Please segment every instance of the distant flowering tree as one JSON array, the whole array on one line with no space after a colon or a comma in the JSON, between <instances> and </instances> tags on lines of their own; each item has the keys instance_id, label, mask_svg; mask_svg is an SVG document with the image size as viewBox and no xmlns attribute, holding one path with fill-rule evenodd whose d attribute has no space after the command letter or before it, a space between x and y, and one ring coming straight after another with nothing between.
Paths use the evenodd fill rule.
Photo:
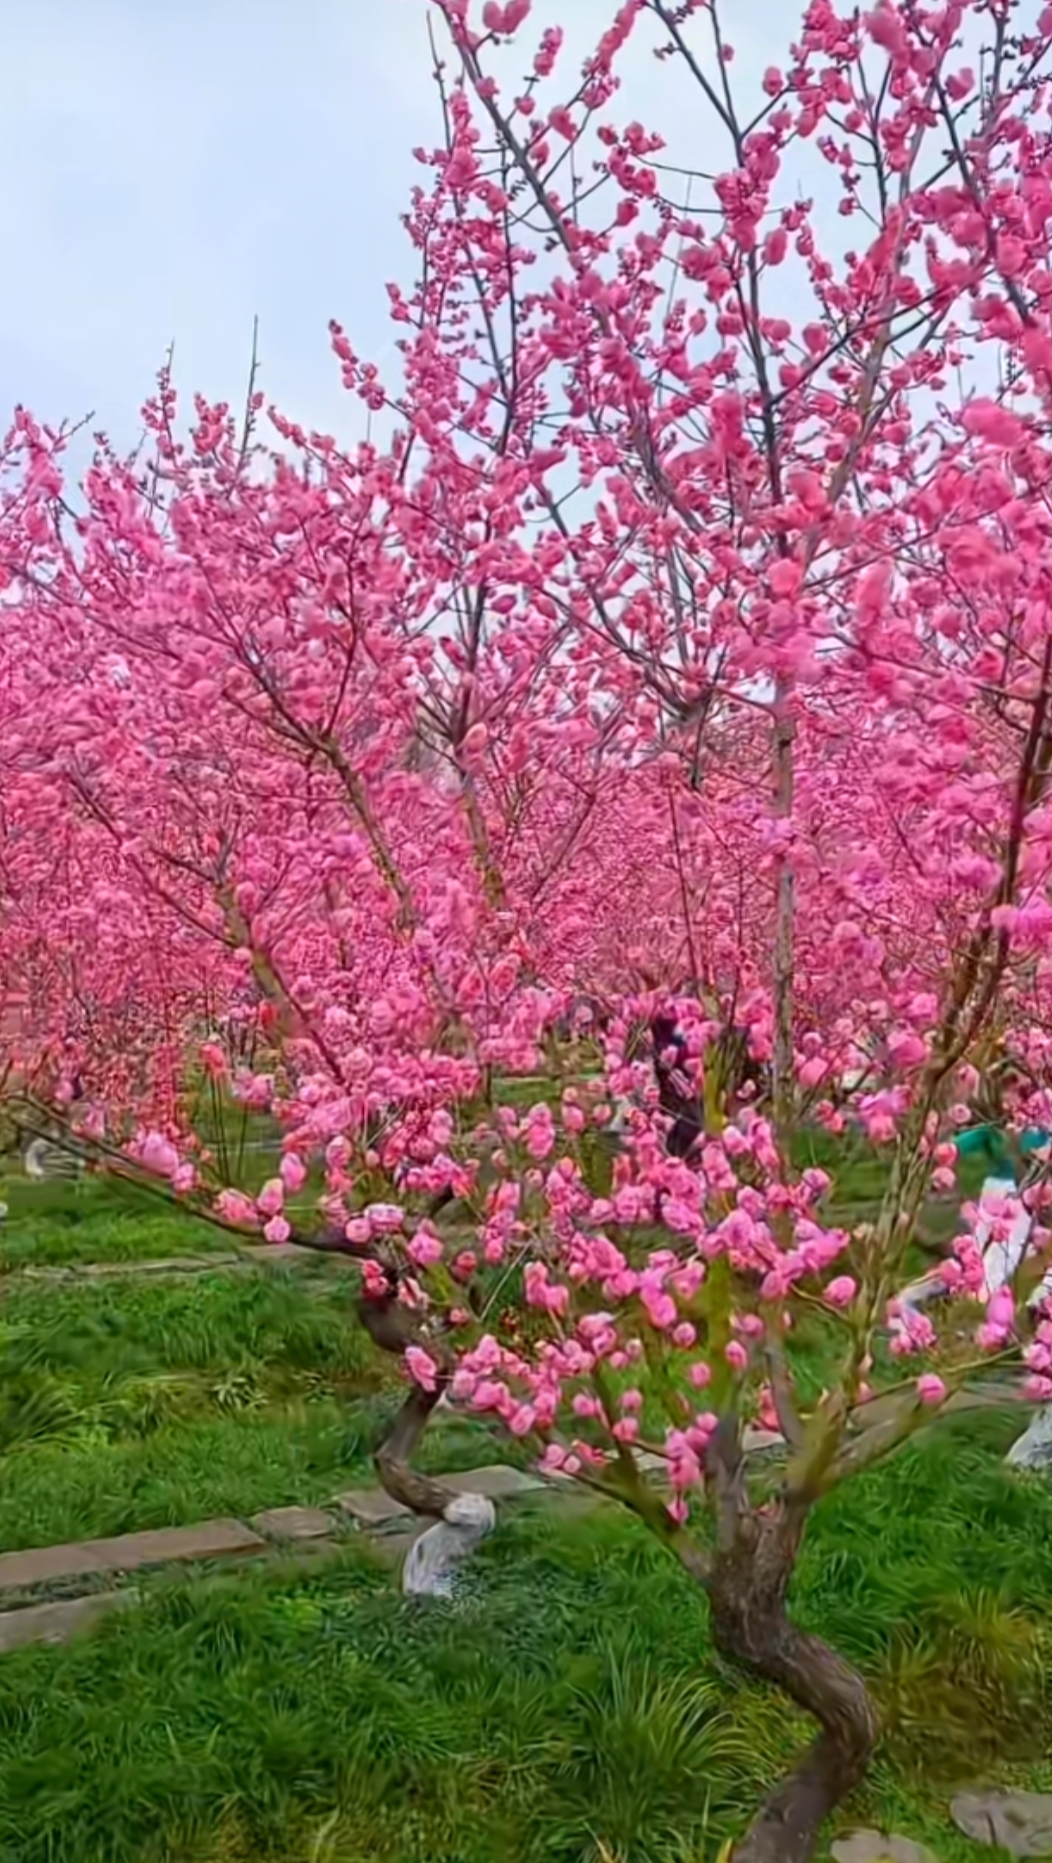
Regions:
<instances>
[{"instance_id":1,"label":"distant flowering tree","mask_svg":"<svg viewBox=\"0 0 1052 1863\"><path fill-rule=\"evenodd\" d=\"M389 387L333 327L346 387L392 421L393 439L349 453L273 414L282 451L263 452L254 391L243 421L201 402L185 440L167 375L146 411L150 464L99 453L74 508L61 480L62 439L19 411L7 439L1 523L0 968L23 994L5 1035L11 1069L59 1102L76 1088L83 1128L221 1219L359 1258L363 1322L406 1367L409 1394L377 1463L391 1492L435 1518L450 1499L410 1458L440 1396L502 1421L548 1468L617 1498L643 1518L709 1597L716 1646L785 1690L820 1723L817 1742L760 1808L735 1857L806 1863L826 1816L866 1773L878 1726L863 1679L787 1614L787 1589L814 1504L900 1444L982 1369L1023 1357L1032 1398L1052 1398L1052 1315L1025 1316L1021 1289L988 1293L976 1241L962 1233L945 1266L946 1289L974 1302L969 1349L899 1302L922 1200L954 1185L954 1132L971 1118L991 1038L1019 1063L1016 1112L1050 1122L1052 631L1052 149L1047 126L1052 10L1006 0L881 4L865 16L816 0L751 101L737 91L717 0L626 0L581 72L561 88L559 28L531 29L529 0L438 0L447 39L436 57L445 131L407 214L418 281L389 293L401 340L401 383ZM715 177L665 162L661 134L618 113L628 43L685 76L726 151ZM828 1172L794 1168L792 1140L805 1116L835 1133L855 1119L888 1158L877 1219L851 1231L832 1220ZM227 1180L194 1114L200 1078L281 1123L281 1169L257 1196ZM800 1381L793 1318L816 1311L837 1334L836 1372L817 1401ZM654 1066L698 1106L697 1144L673 1156ZM785 1467L761 1483L745 1461L744 1426L758 1418L785 1438ZM785 177L803 163L836 205L827 218Z\"/></svg>"}]
</instances>

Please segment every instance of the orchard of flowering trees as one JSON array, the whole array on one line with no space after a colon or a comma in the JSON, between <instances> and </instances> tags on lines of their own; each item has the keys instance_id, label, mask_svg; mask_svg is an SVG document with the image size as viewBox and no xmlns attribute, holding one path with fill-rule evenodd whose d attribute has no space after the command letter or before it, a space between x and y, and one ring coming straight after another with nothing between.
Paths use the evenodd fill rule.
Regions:
<instances>
[{"instance_id":1,"label":"orchard of flowering trees","mask_svg":"<svg viewBox=\"0 0 1052 1863\"><path fill-rule=\"evenodd\" d=\"M100 1158L124 1158L215 1219L358 1259L363 1323L404 1365L407 1397L377 1462L390 1491L436 1519L450 1498L410 1457L440 1397L502 1422L542 1463L634 1509L709 1597L716 1647L788 1692L819 1724L816 1743L760 1808L735 1857L805 1863L824 1817L863 1777L879 1731L863 1678L787 1613L786 1594L812 1509L823 1495L930 1423L967 1379L1022 1361L1030 1399L1052 1398L1052 1314L1026 1309L1026 1286L990 1293L967 1221L942 1272L971 1315L972 1349L942 1356L937 1319L896 1307L922 1202L954 1187L954 1135L971 1120L989 1054L1010 1055L1021 1083L1009 1117L1052 1125L1052 9L1031 0L882 0L868 13L826 0L778 23L780 62L739 84L727 0L625 0L580 69L529 0L434 0L435 133L408 209L405 278L388 286L401 361L388 381L331 326L344 383L387 437L348 450L276 413L196 403L188 425L166 373L145 412L149 443L129 462L101 442L81 486L63 477L64 436L18 409L4 443L0 546L0 978L20 1008L5 1023L7 1080L51 1113L65 1106ZM887 1161L877 1220L851 1231L832 1223L830 1172L793 1167L801 1123L865 1133ZM278 1122L281 1169L256 1197L232 1180L196 1110L221 1096ZM688 169L623 103L623 72L649 60L687 105L707 154ZM796 1380L793 1320L818 1310L839 1330L838 1375L816 1401ZM786 1438L785 1470L759 1487L742 1452L745 1426L759 1417ZM672 1148L654 1061L698 1107L696 1143ZM895 1399L866 1427L880 1364Z\"/></svg>"}]
</instances>

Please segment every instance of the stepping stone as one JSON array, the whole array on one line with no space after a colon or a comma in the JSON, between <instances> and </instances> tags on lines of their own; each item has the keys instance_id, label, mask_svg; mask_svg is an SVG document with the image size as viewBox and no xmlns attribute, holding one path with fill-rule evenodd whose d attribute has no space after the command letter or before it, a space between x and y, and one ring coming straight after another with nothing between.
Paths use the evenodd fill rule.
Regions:
<instances>
[{"instance_id":1,"label":"stepping stone","mask_svg":"<svg viewBox=\"0 0 1052 1863\"><path fill-rule=\"evenodd\" d=\"M242 1265L240 1256L227 1254L134 1260L111 1263L87 1264L82 1271L89 1280L161 1275L186 1275L219 1270L227 1272Z\"/></svg>"},{"instance_id":2,"label":"stepping stone","mask_svg":"<svg viewBox=\"0 0 1052 1863\"><path fill-rule=\"evenodd\" d=\"M309 1541L323 1539L331 1533L333 1525L331 1517L320 1509L300 1506L288 1506L263 1511L252 1518L251 1527L266 1538L290 1541Z\"/></svg>"},{"instance_id":3,"label":"stepping stone","mask_svg":"<svg viewBox=\"0 0 1052 1863\"><path fill-rule=\"evenodd\" d=\"M0 1654L37 1642L57 1644L67 1642L75 1633L88 1629L114 1610L124 1608L138 1601L138 1594L131 1590L101 1593L77 1599L42 1604L0 1613Z\"/></svg>"},{"instance_id":4,"label":"stepping stone","mask_svg":"<svg viewBox=\"0 0 1052 1863\"><path fill-rule=\"evenodd\" d=\"M241 1261L261 1264L279 1265L297 1263L305 1260L324 1261L328 1259L345 1259L338 1256L327 1256L324 1252L307 1248L291 1242L244 1244L239 1257Z\"/></svg>"},{"instance_id":5,"label":"stepping stone","mask_svg":"<svg viewBox=\"0 0 1052 1863\"><path fill-rule=\"evenodd\" d=\"M915 1840L870 1829L860 1829L831 1844L831 1854L837 1863L938 1863L938 1859L930 1849Z\"/></svg>"},{"instance_id":6,"label":"stepping stone","mask_svg":"<svg viewBox=\"0 0 1052 1863\"><path fill-rule=\"evenodd\" d=\"M367 1541L371 1551L377 1555L385 1565L399 1569L411 1548L421 1536L422 1524L412 1517L408 1521L398 1521L390 1529Z\"/></svg>"},{"instance_id":7,"label":"stepping stone","mask_svg":"<svg viewBox=\"0 0 1052 1863\"><path fill-rule=\"evenodd\" d=\"M743 1432L743 1448L746 1454L762 1452L785 1447L785 1440L780 1432L757 1427L748 1426Z\"/></svg>"},{"instance_id":8,"label":"stepping stone","mask_svg":"<svg viewBox=\"0 0 1052 1863\"><path fill-rule=\"evenodd\" d=\"M365 1530L383 1530L396 1521L415 1519L410 1510L378 1488L349 1490L334 1497L333 1505L347 1513Z\"/></svg>"},{"instance_id":9,"label":"stepping stone","mask_svg":"<svg viewBox=\"0 0 1052 1863\"><path fill-rule=\"evenodd\" d=\"M447 1487L457 1493L483 1496L493 1499L510 1499L522 1494L539 1492L544 1485L539 1478L511 1466L497 1464L484 1466L471 1471L437 1477Z\"/></svg>"},{"instance_id":10,"label":"stepping stone","mask_svg":"<svg viewBox=\"0 0 1052 1863\"><path fill-rule=\"evenodd\" d=\"M30 1282L64 1285L69 1283L98 1282L143 1277L183 1277L211 1271L227 1273L242 1271L247 1264L240 1255L218 1254L214 1255L148 1259L106 1263L72 1263L61 1265L38 1265L30 1263L16 1266L6 1273Z\"/></svg>"},{"instance_id":11,"label":"stepping stone","mask_svg":"<svg viewBox=\"0 0 1052 1863\"><path fill-rule=\"evenodd\" d=\"M1019 1791L977 1790L958 1795L951 1801L951 1814L956 1825L963 1833L979 1843L1001 1847L1018 1857L1052 1857L1052 1795Z\"/></svg>"},{"instance_id":12,"label":"stepping stone","mask_svg":"<svg viewBox=\"0 0 1052 1863\"><path fill-rule=\"evenodd\" d=\"M438 1474L434 1478L453 1493L483 1495L491 1499L511 1499L523 1494L541 1492L546 1484L539 1479L510 1466L496 1464L453 1474ZM364 1530L385 1530L395 1521L415 1519L411 1512L378 1487L345 1491L334 1498L334 1505L352 1516Z\"/></svg>"},{"instance_id":13,"label":"stepping stone","mask_svg":"<svg viewBox=\"0 0 1052 1863\"><path fill-rule=\"evenodd\" d=\"M36 1548L0 1555L0 1590L26 1589L62 1579L74 1579L102 1573L123 1572L175 1561L187 1561L266 1551L266 1542L245 1524L232 1519L217 1519L189 1527L154 1530L105 1539Z\"/></svg>"}]
</instances>

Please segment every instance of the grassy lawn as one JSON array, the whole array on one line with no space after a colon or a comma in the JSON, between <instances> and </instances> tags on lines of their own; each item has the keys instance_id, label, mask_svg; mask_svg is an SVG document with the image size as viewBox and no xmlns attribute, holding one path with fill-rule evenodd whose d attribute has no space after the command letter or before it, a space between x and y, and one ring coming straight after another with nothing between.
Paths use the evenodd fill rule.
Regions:
<instances>
[{"instance_id":1,"label":"grassy lawn","mask_svg":"<svg viewBox=\"0 0 1052 1863\"><path fill-rule=\"evenodd\" d=\"M0 1551L191 1522L222 1514L248 1515L267 1507L322 1501L359 1482L371 1482L372 1447L399 1397L388 1363L379 1360L352 1314L352 1278L344 1263L317 1259L294 1267L234 1272L219 1267L185 1279L127 1278L53 1286L14 1276L5 1285L0 1313ZM98 1183L19 1186L4 1239L9 1261L52 1264L184 1255L214 1244L215 1231L162 1210L151 1199L105 1198ZM516 1456L482 1425L444 1417L428 1433L422 1464L451 1469Z\"/></svg>"},{"instance_id":2,"label":"grassy lawn","mask_svg":"<svg viewBox=\"0 0 1052 1863\"><path fill-rule=\"evenodd\" d=\"M67 1648L22 1650L0 1660L0 1858L10 1863L708 1863L803 1734L781 1702L717 1664L709 1649L704 1604L675 1564L613 1508L572 1512L529 1502L505 1511L458 1608L407 1604L368 1547L350 1547L325 1567L278 1565L192 1578L147 1577L143 1605ZM0 1550L319 1500L362 1480L380 1424L397 1399L354 1320L345 1270L324 1262L304 1268L52 1286L9 1278L0 1310ZM874 1776L846 1819L919 1837L950 1863L988 1860L948 1823L948 1798L961 1782L982 1778L1052 1791L1052 1485L1007 1475L1000 1460L1017 1423L989 1414L958 1420L830 1499L817 1515L796 1583L795 1613L864 1667L882 1704L888 1734ZM90 1185L23 1188L4 1235L5 1261L110 1260L137 1253L185 1255L216 1240L150 1205L112 1204ZM426 1437L424 1462L441 1469L516 1455L478 1423L443 1419ZM816 1314L798 1343L817 1380L838 1335ZM860 1155L841 1194L851 1208L879 1195L878 1161Z\"/></svg>"},{"instance_id":3,"label":"grassy lawn","mask_svg":"<svg viewBox=\"0 0 1052 1863\"><path fill-rule=\"evenodd\" d=\"M143 1607L66 1649L19 1651L0 1664L0 1853L7 1863L308 1863L602 1863L701 1863L730 1834L802 1732L779 1702L717 1665L709 1654L704 1606L675 1565L634 1526L604 1509L580 1518L532 1507L508 1516L479 1562L474 1594L458 1608L407 1605L364 1550L320 1571L250 1571L191 1582L152 1581ZM955 1785L974 1776L1052 1787L1052 1713L1045 1678L1052 1576L1052 1493L1016 1487L999 1468L990 1424L981 1435L908 1452L821 1511L800 1571L795 1610L866 1667L884 1707L889 1733L870 1787L850 1809L850 1822L874 1823L924 1839L944 1858L977 1863L982 1852L952 1831L945 1808Z\"/></svg>"},{"instance_id":4,"label":"grassy lawn","mask_svg":"<svg viewBox=\"0 0 1052 1863\"><path fill-rule=\"evenodd\" d=\"M0 1226L0 1275L28 1266L62 1266L231 1252L235 1240L212 1225L169 1210L155 1197L128 1185L118 1191L98 1179L88 1178L80 1182L34 1182L12 1175L3 1183L2 1193L10 1214Z\"/></svg>"}]
</instances>

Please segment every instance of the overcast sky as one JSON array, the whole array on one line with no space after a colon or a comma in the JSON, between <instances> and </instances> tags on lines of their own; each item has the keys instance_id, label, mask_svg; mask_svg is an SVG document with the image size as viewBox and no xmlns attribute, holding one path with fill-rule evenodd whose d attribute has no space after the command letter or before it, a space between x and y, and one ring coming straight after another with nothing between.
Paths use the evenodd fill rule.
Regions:
<instances>
[{"instance_id":1,"label":"overcast sky","mask_svg":"<svg viewBox=\"0 0 1052 1863\"><path fill-rule=\"evenodd\" d=\"M172 341L179 390L235 400L243 392L256 313L266 395L299 421L348 439L361 430L360 406L341 391L325 328L332 315L345 324L360 355L392 363L384 282L412 279L412 257L399 221L418 170L411 149L440 139L426 31L427 0L0 0L0 251L0 419L19 401L50 422L90 411L122 448L137 437L137 412ZM661 126L682 160L724 168L729 159L693 88L639 45L625 60L626 91L617 114ZM754 93L761 68L781 53L799 14L796 1L736 0L725 8L738 54L734 76ZM532 27L563 17L570 33L565 84L614 12L612 0L535 0Z\"/></svg>"}]
</instances>

